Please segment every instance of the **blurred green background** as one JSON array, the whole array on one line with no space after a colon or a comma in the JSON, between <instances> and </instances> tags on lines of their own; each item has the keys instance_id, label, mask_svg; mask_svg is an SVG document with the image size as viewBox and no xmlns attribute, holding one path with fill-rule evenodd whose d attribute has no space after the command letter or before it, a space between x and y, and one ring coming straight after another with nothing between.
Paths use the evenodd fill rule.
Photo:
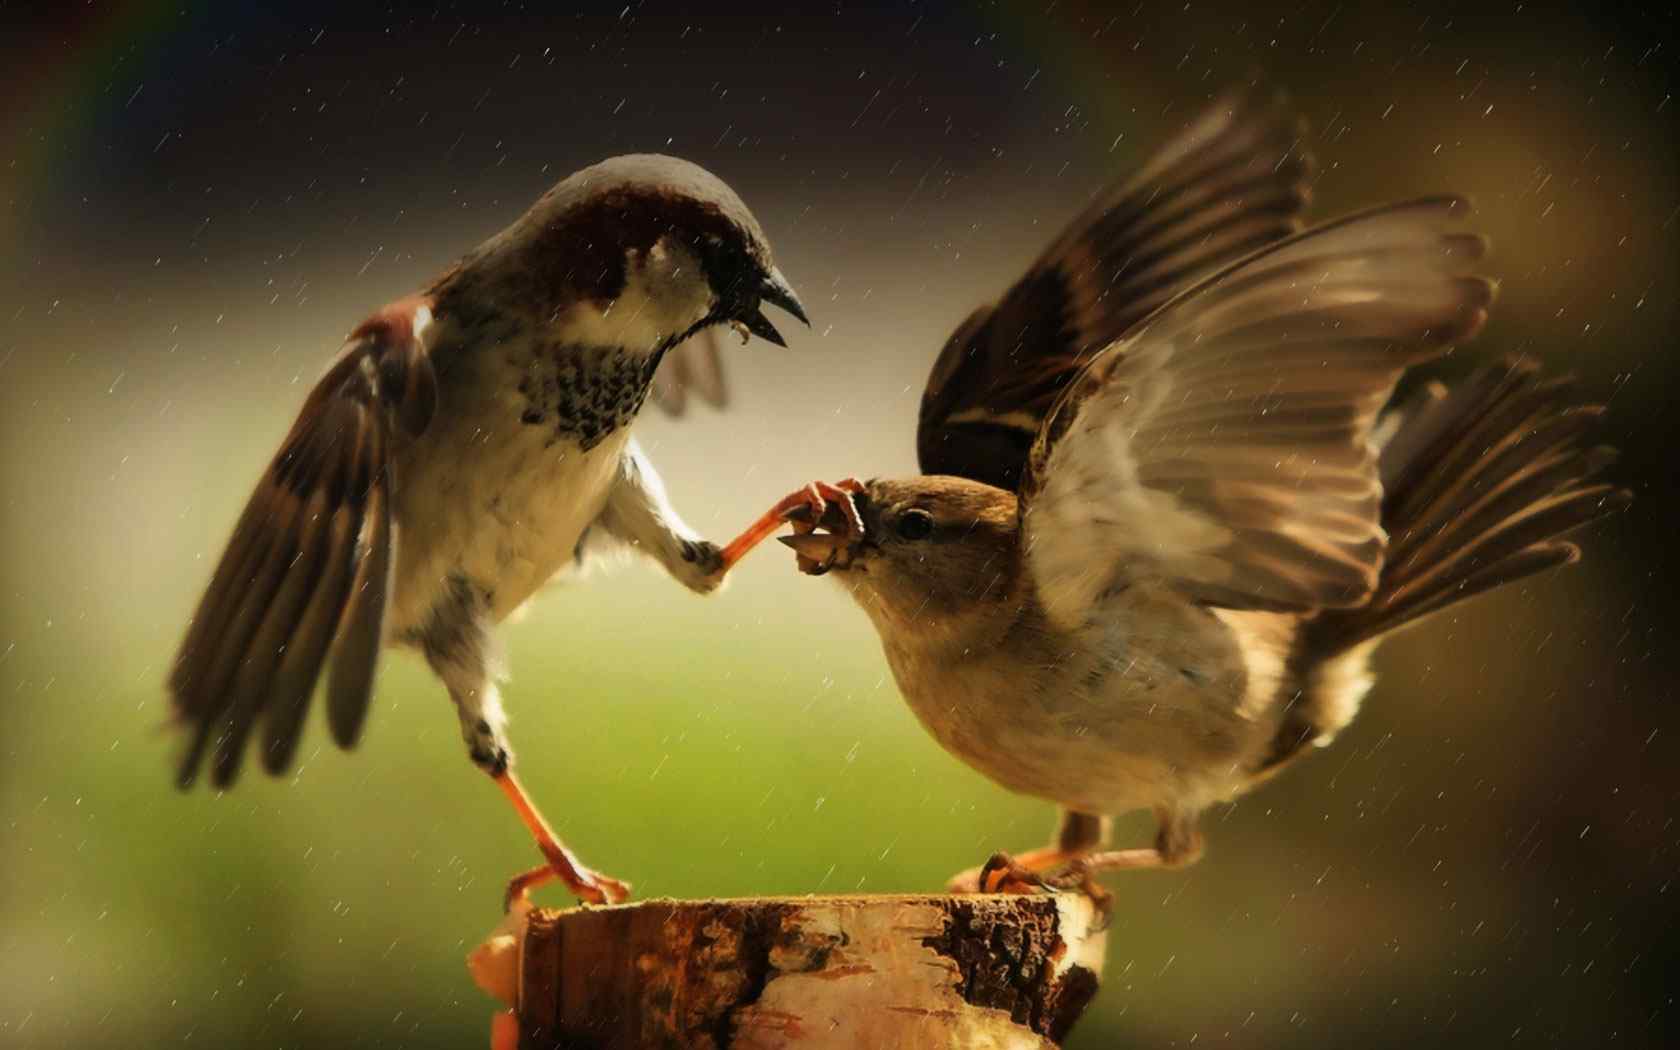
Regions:
<instances>
[{"instance_id":1,"label":"blurred green background","mask_svg":"<svg viewBox=\"0 0 1680 1050\"><path fill-rule=\"evenodd\" d=\"M503 879L537 858L495 790L465 763L447 698L408 653L388 657L365 744L347 757L315 730L292 777L248 776L226 795L172 789L162 679L183 624L253 480L344 331L511 219L555 179L602 156L641 148L677 152L717 170L755 209L816 320L787 353L759 344L731 354L734 408L638 425L687 518L716 539L807 478L912 471L914 411L928 364L950 328L1011 280L1088 195L1129 169L1216 90L1258 68L1291 91L1313 124L1318 216L1442 188L1474 194L1505 290L1488 333L1439 368L1449 378L1497 351L1538 355L1606 399L1636 508L1590 533L1585 564L1460 608L1387 646L1364 715L1330 750L1208 821L1209 856L1191 871L1120 878L1105 988L1070 1045L1661 1045L1675 1037L1677 755L1672 424L1679 186L1672 14L1473 13L1433 3L1369 12L1338 4L923 5L705 14L634 2L544 17L443 5L416 16L299 3L286 11L137 2L79 5L44 21L1 6L0 320L0 1046L480 1046L492 1005L467 981L462 957L496 921ZM930 889L995 848L1037 845L1054 823L1050 806L1005 794L937 749L899 701L868 624L836 587L797 576L777 548L751 560L724 594L702 601L639 565L556 589L503 634L514 675L506 690L526 782L583 857L655 896ZM1143 840L1149 823L1134 815L1117 834Z\"/></svg>"}]
</instances>

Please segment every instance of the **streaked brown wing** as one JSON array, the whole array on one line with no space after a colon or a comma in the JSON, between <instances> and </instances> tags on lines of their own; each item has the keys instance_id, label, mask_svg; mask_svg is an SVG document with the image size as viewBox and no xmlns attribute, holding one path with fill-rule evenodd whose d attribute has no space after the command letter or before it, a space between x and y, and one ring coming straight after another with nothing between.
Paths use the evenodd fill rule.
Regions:
<instances>
[{"instance_id":1,"label":"streaked brown wing","mask_svg":"<svg viewBox=\"0 0 1680 1050\"><path fill-rule=\"evenodd\" d=\"M192 733L177 779L189 787L208 755L215 785L230 785L239 771L247 739L262 720L264 766L274 774L287 768L295 752L310 696L330 657L328 716L336 741L348 748L358 739L371 696L392 562L389 448L398 429L415 435L428 426L438 401L435 376L411 311L406 318L388 311L359 329L333 366L312 391L292 429L254 491L196 611L168 680L175 715Z\"/></svg>"},{"instance_id":2,"label":"streaked brown wing","mask_svg":"<svg viewBox=\"0 0 1680 1050\"><path fill-rule=\"evenodd\" d=\"M728 390L722 366L722 342L729 330L722 326L713 326L699 332L667 351L655 374L652 385L653 401L670 417L679 418L685 413L690 392L714 408L725 408L728 403Z\"/></svg>"},{"instance_id":3,"label":"streaked brown wing","mask_svg":"<svg viewBox=\"0 0 1680 1050\"><path fill-rule=\"evenodd\" d=\"M1302 143L1304 128L1279 95L1246 88L1222 97L1158 152L1134 176L1097 197L997 304L977 310L948 340L932 370L922 402L918 432L918 455L923 473L959 475L1009 489L1017 487L1030 445L1055 398L1094 353L1121 337L1171 295L1202 275L1298 230L1314 162Z\"/></svg>"},{"instance_id":4,"label":"streaked brown wing","mask_svg":"<svg viewBox=\"0 0 1680 1050\"><path fill-rule=\"evenodd\" d=\"M1403 371L1474 335L1484 322L1495 288L1470 270L1486 251L1483 240L1455 228L1469 207L1458 198L1436 198L1372 209L1268 247L1177 296L1129 336L1102 353L1057 402L1033 448L1021 496L1030 564L1046 606L1062 623L1082 624L1101 595L1139 580L1163 580L1194 599L1218 607L1302 612L1359 605L1370 600L1385 553L1373 424Z\"/></svg>"}]
</instances>

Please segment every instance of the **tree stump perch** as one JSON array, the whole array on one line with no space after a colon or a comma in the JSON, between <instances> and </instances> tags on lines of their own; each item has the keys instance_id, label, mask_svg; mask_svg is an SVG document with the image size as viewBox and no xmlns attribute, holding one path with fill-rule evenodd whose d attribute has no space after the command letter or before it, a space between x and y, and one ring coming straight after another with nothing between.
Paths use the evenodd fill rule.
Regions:
<instances>
[{"instance_id":1,"label":"tree stump perch","mask_svg":"<svg viewBox=\"0 0 1680 1050\"><path fill-rule=\"evenodd\" d=\"M850 895L696 901L652 900L614 907L520 910L468 962L481 986L514 1008L520 1050L612 1050L653 1046L696 1050L837 1050L939 1047L1034 1050L1057 1047L1096 992L1106 941L1092 903L1082 894L1049 895Z\"/></svg>"}]
</instances>

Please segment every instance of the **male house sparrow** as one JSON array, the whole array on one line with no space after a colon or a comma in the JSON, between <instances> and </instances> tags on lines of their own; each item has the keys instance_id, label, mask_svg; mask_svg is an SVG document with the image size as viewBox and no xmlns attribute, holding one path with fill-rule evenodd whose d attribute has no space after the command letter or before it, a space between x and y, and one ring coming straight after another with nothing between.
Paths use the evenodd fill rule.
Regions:
<instances>
[{"instance_id":1,"label":"male house sparrow","mask_svg":"<svg viewBox=\"0 0 1680 1050\"><path fill-rule=\"evenodd\" d=\"M900 689L921 722L945 748L1009 789L1060 803L1064 814L1055 844L957 875L952 890L1021 888L1112 869L1183 865L1200 855L1199 813L1242 793L1349 724L1371 682L1367 662L1378 638L1442 606L1578 557L1562 533L1627 504L1628 493L1589 481L1613 456L1577 443L1599 413L1521 361L1489 367L1450 392L1433 385L1411 404L1378 418L1403 372L1472 337L1485 322L1495 286L1473 272L1485 242L1456 228L1468 206L1449 196L1381 207L1296 234L1309 168L1296 122L1277 103L1242 94L1222 101L1157 154L1136 177L1103 194L996 305L980 309L952 336L935 364L922 404L917 443L924 477L845 484L852 496L783 538L808 574L835 573L874 622ZM1154 847L1103 851L1109 814L1153 807L1160 825Z\"/></svg>"},{"instance_id":2,"label":"male house sparrow","mask_svg":"<svg viewBox=\"0 0 1680 1050\"><path fill-rule=\"evenodd\" d=\"M709 593L765 529L722 549L698 537L676 514L654 469L628 432L667 351L719 324L786 345L760 306L773 303L805 322L800 303L774 264L760 225L729 186L696 165L669 156L617 157L575 173L546 192L528 212L417 294L390 304L359 325L317 385L249 502L192 621L168 682L177 718L191 733L178 778L187 787L206 763L218 788L231 784L259 722L263 765L279 774L292 760L312 691L325 667L328 722L340 747L355 745L368 712L379 648L390 643L417 648L450 691L470 758L497 781L537 839L549 863L513 881L510 896L554 874L590 902L623 899L628 886L582 867L556 839L512 774L491 628L582 554L580 540L606 537L639 549L694 592ZM714 346L689 344L660 384L662 400L679 408L686 387L715 402L721 398Z\"/></svg>"}]
</instances>

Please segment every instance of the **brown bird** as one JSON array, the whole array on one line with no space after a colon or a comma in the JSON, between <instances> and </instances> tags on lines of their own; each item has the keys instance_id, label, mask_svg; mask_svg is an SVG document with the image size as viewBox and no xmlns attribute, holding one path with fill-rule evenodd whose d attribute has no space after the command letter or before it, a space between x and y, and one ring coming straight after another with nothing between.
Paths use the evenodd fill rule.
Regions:
<instances>
[{"instance_id":1,"label":"brown bird","mask_svg":"<svg viewBox=\"0 0 1680 1050\"><path fill-rule=\"evenodd\" d=\"M354 747L367 717L379 651L388 644L417 648L450 692L470 759L496 780L536 838L549 863L513 881L510 896L553 875L590 902L623 899L627 885L584 868L557 840L513 775L491 630L544 584L603 544L634 547L696 593L712 592L766 527L723 549L701 538L680 519L628 429L655 383L663 403L680 410L685 390L719 404L724 394L712 335L721 324L786 346L760 306L773 303L805 322L800 303L776 267L759 224L730 187L699 167L671 157L618 157L577 172L545 193L527 213L417 294L386 306L358 326L312 392L249 502L191 623L169 679L175 715L189 735L178 778L188 787L206 764L216 787L233 783L250 737L271 774L289 767L317 679L325 673L327 715L334 741Z\"/></svg>"},{"instance_id":2,"label":"brown bird","mask_svg":"<svg viewBox=\"0 0 1680 1050\"><path fill-rule=\"evenodd\" d=\"M1469 207L1453 196L1387 205L1298 234L1310 166L1297 121L1276 101L1244 93L1222 100L1127 181L1101 196L996 305L980 309L954 333L936 362L922 402L917 444L924 477L846 484L851 493L785 538L805 572L838 577L873 621L903 696L939 744L1008 789L1059 803L1064 815L1054 844L957 875L956 891L1088 880L1092 871L1189 864L1202 850L1197 818L1211 804L1237 797L1349 724L1372 681L1367 662L1378 639L1432 611L1579 556L1560 535L1627 504L1628 493L1591 480L1613 457L1581 442L1600 412L1520 360L1485 368L1451 392L1437 385L1383 415L1402 373L1471 338L1483 325L1496 288L1475 272L1486 244L1459 227ZM1153 847L1104 850L1109 816L1150 807L1160 826Z\"/></svg>"}]
</instances>

